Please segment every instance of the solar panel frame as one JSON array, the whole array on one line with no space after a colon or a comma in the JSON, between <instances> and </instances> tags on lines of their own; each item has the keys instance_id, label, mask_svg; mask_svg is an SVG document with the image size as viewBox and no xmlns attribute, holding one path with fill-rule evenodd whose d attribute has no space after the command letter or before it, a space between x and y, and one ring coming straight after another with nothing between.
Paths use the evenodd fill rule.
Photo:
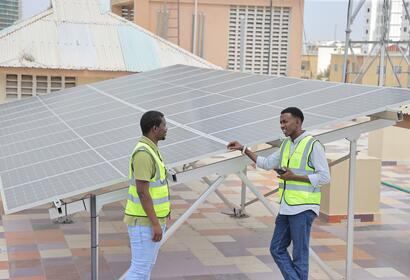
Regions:
<instances>
[{"instance_id":1,"label":"solar panel frame","mask_svg":"<svg viewBox=\"0 0 410 280\"><path fill-rule=\"evenodd\" d=\"M410 103L409 91L405 90L302 80L302 79L250 74L177 65L158 70L64 90L50 95L42 96L0 106L1 125L0 146L0 175L1 191L7 213L18 211L49 202L55 198L65 198L126 181L129 156L140 135L138 124L140 117L145 110L158 109L165 113L169 129L168 141L158 143L169 167L174 167L226 151L227 141L237 139L248 146L281 138L279 123L280 110L287 106L296 104L303 108L306 119L304 127L309 130L360 116L380 112L386 108L380 104L386 101L395 106ZM20 202L16 200L21 186L28 186ZM337 109L346 106L351 110L345 114L337 114ZM367 101L374 98L359 109L354 100ZM382 92L392 94L387 98L381 97ZM343 94L344 89L357 91ZM30 141L36 143L25 149ZM58 161L70 157L70 161ZM38 193L32 190L39 188Z\"/></svg>"}]
</instances>

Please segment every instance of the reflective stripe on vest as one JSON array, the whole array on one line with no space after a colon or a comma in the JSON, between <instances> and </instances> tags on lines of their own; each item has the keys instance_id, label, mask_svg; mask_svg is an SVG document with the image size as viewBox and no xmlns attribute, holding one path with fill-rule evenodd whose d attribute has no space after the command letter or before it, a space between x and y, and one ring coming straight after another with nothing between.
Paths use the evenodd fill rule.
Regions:
<instances>
[{"instance_id":1,"label":"reflective stripe on vest","mask_svg":"<svg viewBox=\"0 0 410 280\"><path fill-rule=\"evenodd\" d=\"M156 199L152 199L153 203L153 205L158 205L164 203L169 202L169 197L165 197L165 198ZM128 200L130 200L134 203L139 204L141 204L139 197L134 197L133 195L129 194L128 196Z\"/></svg>"},{"instance_id":2,"label":"reflective stripe on vest","mask_svg":"<svg viewBox=\"0 0 410 280\"><path fill-rule=\"evenodd\" d=\"M315 141L317 141L313 136L305 136L297 145L292 155L290 155L290 150L291 140L288 138L283 142L280 148L280 165L292 171L295 175L302 176L306 176L314 173L314 168L309 165L309 158ZM298 181L285 181L279 178L279 192L280 202L283 198L288 205L320 204L321 195L319 186L314 187L311 183Z\"/></svg>"},{"instance_id":3,"label":"reflective stripe on vest","mask_svg":"<svg viewBox=\"0 0 410 280\"><path fill-rule=\"evenodd\" d=\"M306 186L292 184L286 183L286 190L290 190L301 191L314 193L315 192L321 192L320 187ZM279 188L284 188L284 183L279 183Z\"/></svg>"},{"instance_id":4,"label":"reflective stripe on vest","mask_svg":"<svg viewBox=\"0 0 410 280\"><path fill-rule=\"evenodd\" d=\"M144 151L149 153L155 161L155 175L149 180L149 191L157 217L165 217L169 215L170 211L170 204L168 184L166 178L166 170L161 155L156 153L149 145L139 142L134 149L130 159L129 168L129 186L127 203L125 211L126 214L134 216L147 216L142 206L140 199L139 200L137 189L135 185L135 180L133 172L133 168L138 168L137 166L133 166L133 160L134 156L137 152Z\"/></svg>"}]
</instances>

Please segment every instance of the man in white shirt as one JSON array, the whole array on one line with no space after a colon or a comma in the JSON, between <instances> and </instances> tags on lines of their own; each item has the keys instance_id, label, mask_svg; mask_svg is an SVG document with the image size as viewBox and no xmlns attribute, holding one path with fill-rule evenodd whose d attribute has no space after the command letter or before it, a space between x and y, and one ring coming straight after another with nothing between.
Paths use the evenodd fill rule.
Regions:
<instances>
[{"instance_id":1,"label":"man in white shirt","mask_svg":"<svg viewBox=\"0 0 410 280\"><path fill-rule=\"evenodd\" d=\"M326 184L330 181L329 169L323 146L320 142L301 129L304 118L302 111L295 107L288 107L281 112L280 123L282 131L287 138L282 143L280 149L266 158L258 156L237 141L233 141L228 144L228 148L232 150L240 150L256 163L258 167L268 170L275 169L278 174L279 183L280 210L275 223L275 228L270 247L271 254L280 269L285 280L307 280L309 265L309 243L311 227L314 219L319 215L320 203L320 186ZM292 241L293 246L292 259L287 249Z\"/></svg>"}]
</instances>

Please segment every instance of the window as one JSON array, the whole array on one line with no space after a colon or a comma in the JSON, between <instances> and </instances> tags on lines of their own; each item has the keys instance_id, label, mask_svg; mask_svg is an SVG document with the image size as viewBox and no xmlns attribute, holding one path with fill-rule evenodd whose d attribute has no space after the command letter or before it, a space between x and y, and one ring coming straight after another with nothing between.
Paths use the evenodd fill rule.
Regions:
<instances>
[{"instance_id":1,"label":"window","mask_svg":"<svg viewBox=\"0 0 410 280\"><path fill-rule=\"evenodd\" d=\"M231 6L230 10L229 29L228 58L228 70L240 70L240 42L241 40L240 35L241 17L246 15L247 21L246 36L245 67L245 71L256 73L265 74L269 73L279 75L286 75L287 71L288 53L290 34L291 9L288 7L272 7L272 20L271 17L271 11L270 7L260 6Z\"/></svg>"},{"instance_id":2,"label":"window","mask_svg":"<svg viewBox=\"0 0 410 280\"><path fill-rule=\"evenodd\" d=\"M402 72L402 66L400 65L394 65L393 68L395 74L401 74Z\"/></svg>"},{"instance_id":3,"label":"window","mask_svg":"<svg viewBox=\"0 0 410 280\"><path fill-rule=\"evenodd\" d=\"M21 78L21 97L23 98L33 96L33 76L31 75L22 75Z\"/></svg>"},{"instance_id":4,"label":"window","mask_svg":"<svg viewBox=\"0 0 410 280\"><path fill-rule=\"evenodd\" d=\"M52 76L51 79L51 84L50 91L52 92L60 90L62 87L62 77L54 76Z\"/></svg>"},{"instance_id":5,"label":"window","mask_svg":"<svg viewBox=\"0 0 410 280\"><path fill-rule=\"evenodd\" d=\"M48 83L48 77L46 76L37 76L36 81L36 93L39 95L45 94L47 93Z\"/></svg>"},{"instance_id":6,"label":"window","mask_svg":"<svg viewBox=\"0 0 410 280\"><path fill-rule=\"evenodd\" d=\"M17 98L18 96L18 75L14 75L6 75L6 97L9 98Z\"/></svg>"},{"instance_id":7,"label":"window","mask_svg":"<svg viewBox=\"0 0 410 280\"><path fill-rule=\"evenodd\" d=\"M11 99L20 99L38 95L42 95L59 90L76 86L76 77L46 76L37 76L22 74L6 74L6 98Z\"/></svg>"},{"instance_id":8,"label":"window","mask_svg":"<svg viewBox=\"0 0 410 280\"><path fill-rule=\"evenodd\" d=\"M310 61L302 61L301 70L302 70L306 71L310 69Z\"/></svg>"},{"instance_id":9,"label":"window","mask_svg":"<svg viewBox=\"0 0 410 280\"><path fill-rule=\"evenodd\" d=\"M377 66L376 70L376 74L379 75L380 70L380 66ZM383 69L383 73L386 73L386 66L384 66Z\"/></svg>"},{"instance_id":10,"label":"window","mask_svg":"<svg viewBox=\"0 0 410 280\"><path fill-rule=\"evenodd\" d=\"M130 21L133 21L134 19L134 9L132 7L126 6L122 6L121 9L121 16L126 19Z\"/></svg>"},{"instance_id":11,"label":"window","mask_svg":"<svg viewBox=\"0 0 410 280\"><path fill-rule=\"evenodd\" d=\"M334 64L334 71L337 72L338 70L338 64Z\"/></svg>"}]
</instances>

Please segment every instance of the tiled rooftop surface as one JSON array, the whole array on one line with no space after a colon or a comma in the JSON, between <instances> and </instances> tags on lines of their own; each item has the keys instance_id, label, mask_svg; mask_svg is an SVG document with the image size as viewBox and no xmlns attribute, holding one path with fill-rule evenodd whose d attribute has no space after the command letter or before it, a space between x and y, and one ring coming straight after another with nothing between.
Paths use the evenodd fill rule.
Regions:
<instances>
[{"instance_id":1,"label":"tiled rooftop surface","mask_svg":"<svg viewBox=\"0 0 410 280\"><path fill-rule=\"evenodd\" d=\"M259 202L247 207L248 218L236 219L220 212L227 207L213 194L162 247L151 279L188 280L249 280L282 279L278 269L269 254L268 247L273 231L274 219ZM1 217L0 228L0 279L26 280L53 279L90 279L90 223L87 213L76 214L73 218L74 224L58 224L50 221L46 206ZM375 222L357 223L355 232L353 279L410 279L410 195L393 189L381 186L380 217ZM104 207L100 217L100 275L99 279L117 279L125 272L129 265L130 257L126 228L122 221L123 203L117 202ZM346 224L328 224L316 219L312 231L311 246L324 261L340 273L344 274ZM206 186L203 182L194 182L184 185L172 187L173 219L191 205ZM383 165L382 178L391 183L410 188L410 165ZM249 166L248 175L262 193L268 192L272 187L274 176L271 172L261 171ZM225 196L239 204L241 182L233 175L228 177L220 189ZM311 280L328 279L319 267L311 260ZM346 151L346 145L340 142L326 146L328 151ZM359 144L359 149L365 150L366 146L363 139ZM276 196L268 198L274 203ZM248 192L248 200L254 197Z\"/></svg>"}]
</instances>

